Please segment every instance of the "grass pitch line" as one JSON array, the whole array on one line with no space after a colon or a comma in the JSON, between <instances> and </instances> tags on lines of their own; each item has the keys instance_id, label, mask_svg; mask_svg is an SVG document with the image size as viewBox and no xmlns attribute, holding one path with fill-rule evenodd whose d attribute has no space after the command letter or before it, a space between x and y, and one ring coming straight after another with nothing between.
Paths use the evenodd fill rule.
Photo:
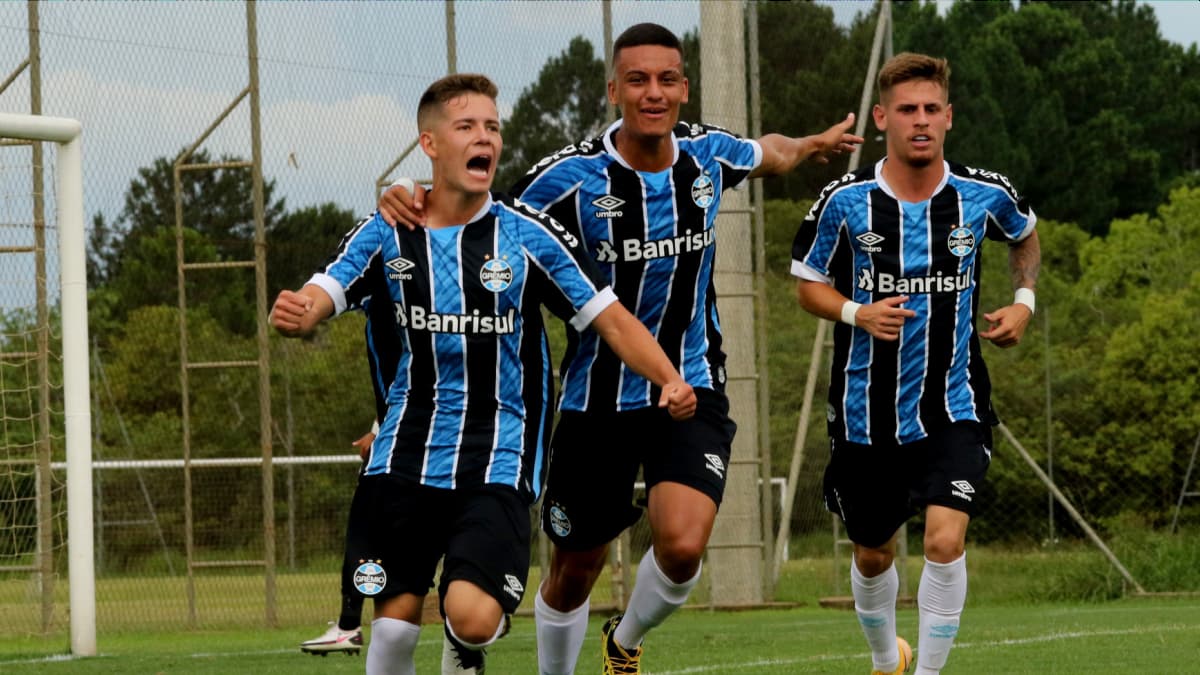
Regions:
<instances>
[{"instance_id":1,"label":"grass pitch line","mask_svg":"<svg viewBox=\"0 0 1200 675\"><path fill-rule=\"evenodd\" d=\"M70 662L84 657L77 657L71 654L57 654L42 657L6 660L0 659L0 665L9 665L28 664L47 663ZM103 659L103 654L98 657ZM89 658L98 658L96 657L86 657Z\"/></svg>"},{"instance_id":2,"label":"grass pitch line","mask_svg":"<svg viewBox=\"0 0 1200 675\"><path fill-rule=\"evenodd\" d=\"M1163 632L1172 632L1195 629L1194 625L1169 624L1165 625L1126 629L1059 632L1040 636L976 642L955 643L954 649L988 648L1096 637L1145 634ZM771 667L820 662L871 659L869 651L856 654L839 654L787 659L763 659L747 662L698 666L662 671L647 671L647 675L690 675L700 673L742 671Z\"/></svg>"}]
</instances>

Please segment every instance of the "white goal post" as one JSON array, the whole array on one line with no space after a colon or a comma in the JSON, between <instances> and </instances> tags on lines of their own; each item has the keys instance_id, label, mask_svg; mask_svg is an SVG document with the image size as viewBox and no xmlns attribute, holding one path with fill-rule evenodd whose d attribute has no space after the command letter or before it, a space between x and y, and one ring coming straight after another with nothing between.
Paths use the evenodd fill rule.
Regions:
<instances>
[{"instance_id":1,"label":"white goal post","mask_svg":"<svg viewBox=\"0 0 1200 675\"><path fill-rule=\"evenodd\" d=\"M97 655L93 515L92 511L91 422L90 409L85 236L83 206L80 138L81 126L77 120L54 117L0 113L0 138L55 142L58 147L55 161L62 327L62 350L67 487L70 636L72 654L79 656Z\"/></svg>"}]
</instances>

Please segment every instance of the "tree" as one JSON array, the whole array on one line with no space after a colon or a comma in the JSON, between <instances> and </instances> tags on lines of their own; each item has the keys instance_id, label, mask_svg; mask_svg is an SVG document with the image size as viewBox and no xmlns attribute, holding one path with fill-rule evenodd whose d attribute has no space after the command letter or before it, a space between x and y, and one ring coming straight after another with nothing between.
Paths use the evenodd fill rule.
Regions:
<instances>
[{"instance_id":1,"label":"tree","mask_svg":"<svg viewBox=\"0 0 1200 675\"><path fill-rule=\"evenodd\" d=\"M116 301L100 303L110 309L109 319L122 322L132 309L147 305L176 303L175 205L173 185L173 159L161 157L148 166L140 168L126 191L124 208L112 223L97 213L89 243L89 278L102 293L110 290ZM254 228L251 177L249 169L218 169L209 171L185 171L181 177L186 262L221 262L254 259ZM198 271L189 274L188 300L210 305L212 312L241 334L253 333L253 276L242 271ZM283 199L273 201L274 181L264 181L265 226L269 232L285 210ZM204 150L193 154L193 163L209 163L213 160ZM237 161L236 157L222 156L220 161ZM213 283L213 274L223 275L219 283Z\"/></svg>"},{"instance_id":2,"label":"tree","mask_svg":"<svg viewBox=\"0 0 1200 675\"><path fill-rule=\"evenodd\" d=\"M758 7L763 131L796 136L816 133L839 121L849 112L857 110L874 30L874 14L860 13L848 31L834 23L832 8L814 3L760 3ZM845 158L826 165L805 163L786 175L765 179L764 188L768 199L812 199L827 184L846 171ZM868 119L864 164L882 155L882 144L873 140L874 130Z\"/></svg>"},{"instance_id":3,"label":"tree","mask_svg":"<svg viewBox=\"0 0 1200 675\"><path fill-rule=\"evenodd\" d=\"M604 61L595 57L595 49L587 39L577 35L559 56L551 58L542 68L535 83L523 90L514 107L511 116L502 123L505 146L494 182L499 190L505 190L540 159L570 144L595 134L601 130L605 121L606 107Z\"/></svg>"},{"instance_id":4,"label":"tree","mask_svg":"<svg viewBox=\"0 0 1200 675\"><path fill-rule=\"evenodd\" d=\"M268 233L267 269L268 273L268 299L274 298L281 289L296 289L305 282L324 260L321 256L327 255L341 236L350 230L357 222L354 212L330 202L283 214Z\"/></svg>"}]
</instances>

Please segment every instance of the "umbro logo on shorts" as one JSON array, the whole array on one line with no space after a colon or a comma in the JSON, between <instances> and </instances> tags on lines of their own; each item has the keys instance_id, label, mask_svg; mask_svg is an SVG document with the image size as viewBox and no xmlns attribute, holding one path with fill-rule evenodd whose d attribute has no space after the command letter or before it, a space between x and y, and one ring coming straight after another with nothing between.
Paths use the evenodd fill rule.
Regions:
<instances>
[{"instance_id":1,"label":"umbro logo on shorts","mask_svg":"<svg viewBox=\"0 0 1200 675\"><path fill-rule=\"evenodd\" d=\"M505 577L506 582L504 585L503 590L518 600L520 600L524 591L524 587L518 578L510 574L506 574Z\"/></svg>"},{"instance_id":2,"label":"umbro logo on shorts","mask_svg":"<svg viewBox=\"0 0 1200 675\"><path fill-rule=\"evenodd\" d=\"M954 489L951 492L952 495L963 499L968 502L973 501L971 494L975 493L975 489L967 480L958 480L950 482Z\"/></svg>"},{"instance_id":3,"label":"umbro logo on shorts","mask_svg":"<svg viewBox=\"0 0 1200 675\"><path fill-rule=\"evenodd\" d=\"M709 453L705 453L706 464L706 468L713 472L720 478L724 478L725 466L720 456Z\"/></svg>"}]
</instances>

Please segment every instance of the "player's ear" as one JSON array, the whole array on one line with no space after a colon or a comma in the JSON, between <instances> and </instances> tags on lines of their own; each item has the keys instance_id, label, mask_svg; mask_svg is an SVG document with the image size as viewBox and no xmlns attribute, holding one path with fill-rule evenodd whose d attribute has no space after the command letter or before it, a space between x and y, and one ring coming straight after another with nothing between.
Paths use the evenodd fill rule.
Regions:
<instances>
[{"instance_id":1,"label":"player's ear","mask_svg":"<svg viewBox=\"0 0 1200 675\"><path fill-rule=\"evenodd\" d=\"M430 131L420 131L419 142L423 151L431 159L436 159L436 144L434 136Z\"/></svg>"},{"instance_id":2,"label":"player's ear","mask_svg":"<svg viewBox=\"0 0 1200 675\"><path fill-rule=\"evenodd\" d=\"M617 86L614 78L607 81L607 90L608 102L614 106L618 103L616 94L617 90Z\"/></svg>"},{"instance_id":3,"label":"player's ear","mask_svg":"<svg viewBox=\"0 0 1200 675\"><path fill-rule=\"evenodd\" d=\"M872 110L872 114L875 125L878 130L882 132L886 132L886 112L882 105L877 103L874 106Z\"/></svg>"},{"instance_id":4,"label":"player's ear","mask_svg":"<svg viewBox=\"0 0 1200 675\"><path fill-rule=\"evenodd\" d=\"M688 80L685 76L682 81L683 93L681 103L687 103L689 95L689 85Z\"/></svg>"}]
</instances>

